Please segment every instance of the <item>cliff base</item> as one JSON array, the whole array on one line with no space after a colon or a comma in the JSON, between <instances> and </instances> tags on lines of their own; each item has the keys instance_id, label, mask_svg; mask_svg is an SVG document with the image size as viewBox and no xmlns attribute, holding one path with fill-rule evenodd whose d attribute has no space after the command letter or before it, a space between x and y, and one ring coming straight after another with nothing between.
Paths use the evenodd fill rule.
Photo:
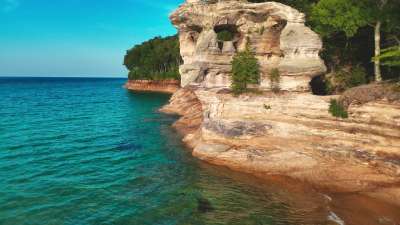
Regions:
<instances>
[{"instance_id":1,"label":"cliff base","mask_svg":"<svg viewBox=\"0 0 400 225\"><path fill-rule=\"evenodd\" d=\"M349 105L349 119L336 119L328 113L330 99L337 96L317 96L307 93L284 92L277 94L271 92L260 95L251 94L234 97L225 89L199 89L191 87L179 90L171 99L171 103L163 108L162 112L176 113L182 116L174 126L185 135L184 140L193 150L194 156L213 164L225 166L229 168L263 177L274 175L287 176L312 185L328 193L362 193L400 206L400 102L389 102L385 99L377 100L361 105Z\"/></svg>"},{"instance_id":2,"label":"cliff base","mask_svg":"<svg viewBox=\"0 0 400 225\"><path fill-rule=\"evenodd\" d=\"M125 85L125 86L128 90L139 91L162 92L165 93L174 93L178 90L180 86L180 82L176 80L129 80Z\"/></svg>"}]
</instances>

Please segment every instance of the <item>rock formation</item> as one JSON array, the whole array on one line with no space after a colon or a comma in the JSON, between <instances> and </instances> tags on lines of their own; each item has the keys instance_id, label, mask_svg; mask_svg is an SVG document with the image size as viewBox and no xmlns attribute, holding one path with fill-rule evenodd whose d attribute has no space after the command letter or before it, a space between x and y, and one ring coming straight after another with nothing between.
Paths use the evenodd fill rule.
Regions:
<instances>
[{"instance_id":1,"label":"rock formation","mask_svg":"<svg viewBox=\"0 0 400 225\"><path fill-rule=\"evenodd\" d=\"M170 17L172 22L179 30L181 52L184 62L180 69L182 76L181 86L196 85L209 88L230 86L229 74L231 70L231 61L234 54L249 46L255 53L260 63L262 74L260 89L270 89L268 74L273 69L277 69L281 72L282 90L304 91L309 89L310 78L325 72L326 68L319 56L322 45L320 38L309 28L305 26L305 15L290 7L276 2L256 3L250 3L236 0L224 1L215 1L191 0L180 6ZM229 41L218 40L217 33L224 31L230 33L233 38Z\"/></svg>"},{"instance_id":2,"label":"rock formation","mask_svg":"<svg viewBox=\"0 0 400 225\"><path fill-rule=\"evenodd\" d=\"M165 93L174 93L178 90L180 86L180 82L176 80L129 80L125 85L125 86L128 90L139 91L162 92Z\"/></svg>"},{"instance_id":3,"label":"rock formation","mask_svg":"<svg viewBox=\"0 0 400 225\"><path fill-rule=\"evenodd\" d=\"M242 1L210 1L188 0L170 17L180 32L181 51L184 61L180 69L183 89L179 90L172 98L170 104L162 110L171 113L175 112L183 116L177 123L176 127L184 132L186 141L193 149L193 155L209 162L262 176L269 175L279 175L288 176L311 183L323 189L338 192L362 192L400 205L400 101L390 102L385 99L379 99L362 105L350 104L348 119L336 119L328 113L330 99L339 96L315 96L308 91L311 78L325 72L325 67L318 55L321 48L321 42L318 36L304 25L304 15L296 10L276 2L258 3L249 3ZM231 57L248 44L256 54L262 68L262 81L259 88L265 90L262 95L250 94L234 97L227 90L230 84L229 78ZM281 92L277 94L269 91L268 72L275 67L281 72ZM228 30L234 34L231 42L218 42L217 33L221 30Z\"/></svg>"}]
</instances>

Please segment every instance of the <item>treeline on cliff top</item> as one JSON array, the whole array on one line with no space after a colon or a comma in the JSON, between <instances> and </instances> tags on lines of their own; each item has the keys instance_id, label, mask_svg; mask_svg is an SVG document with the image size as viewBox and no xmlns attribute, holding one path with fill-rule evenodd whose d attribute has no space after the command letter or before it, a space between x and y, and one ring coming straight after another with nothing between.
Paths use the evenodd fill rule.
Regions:
<instances>
[{"instance_id":1,"label":"treeline on cliff top","mask_svg":"<svg viewBox=\"0 0 400 225\"><path fill-rule=\"evenodd\" d=\"M130 80L138 80L142 79L151 80L180 79L179 70L178 72L179 66L182 62L179 49L179 43L177 35L163 38L161 37L156 37L139 45L134 46L132 49L128 50L124 59L124 64L130 72L128 76Z\"/></svg>"},{"instance_id":2,"label":"treeline on cliff top","mask_svg":"<svg viewBox=\"0 0 400 225\"><path fill-rule=\"evenodd\" d=\"M399 79L400 69L400 0L275 0L293 7L305 13L307 17L307 25L320 34L324 43L324 48L321 55L328 67L329 73L322 79L327 82L327 88L330 93L340 92L346 89L372 81L380 81L384 79ZM181 62L179 54L179 42L176 36L164 38L158 37L135 47L127 52L125 59L125 64L130 71L129 75L130 79L138 79L142 78L149 79L178 78L178 66ZM267 2L264 0L249 0L249 2Z\"/></svg>"}]
</instances>

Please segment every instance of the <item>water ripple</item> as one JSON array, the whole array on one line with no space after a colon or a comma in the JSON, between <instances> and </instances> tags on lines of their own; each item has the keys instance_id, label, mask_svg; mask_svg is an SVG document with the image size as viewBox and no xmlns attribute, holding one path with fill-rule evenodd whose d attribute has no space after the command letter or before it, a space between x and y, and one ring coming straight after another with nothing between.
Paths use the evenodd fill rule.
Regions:
<instances>
[{"instance_id":1,"label":"water ripple","mask_svg":"<svg viewBox=\"0 0 400 225\"><path fill-rule=\"evenodd\" d=\"M0 224L69 224L73 225L88 224L164 224L168 225L182 224L327 224L333 217L332 211L327 209L323 196L310 190L294 191L273 183L259 183L251 178L197 162L181 144L180 137L169 127L175 118L160 114L155 110L168 101L168 95L130 93L121 88L124 79L48 79L44 78L0 79L0 97L2 101L0 111ZM201 202L207 202L212 210L199 210Z\"/></svg>"}]
</instances>

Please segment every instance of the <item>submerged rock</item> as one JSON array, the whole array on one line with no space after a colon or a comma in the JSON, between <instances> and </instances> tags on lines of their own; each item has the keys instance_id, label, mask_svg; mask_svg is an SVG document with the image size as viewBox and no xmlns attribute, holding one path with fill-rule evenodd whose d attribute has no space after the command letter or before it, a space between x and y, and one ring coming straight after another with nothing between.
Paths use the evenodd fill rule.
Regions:
<instances>
[{"instance_id":1,"label":"submerged rock","mask_svg":"<svg viewBox=\"0 0 400 225\"><path fill-rule=\"evenodd\" d=\"M211 203L208 199L202 198L198 197L200 198L197 198L197 203L198 207L197 208L200 213L205 213L209 212L214 211L214 208Z\"/></svg>"}]
</instances>

